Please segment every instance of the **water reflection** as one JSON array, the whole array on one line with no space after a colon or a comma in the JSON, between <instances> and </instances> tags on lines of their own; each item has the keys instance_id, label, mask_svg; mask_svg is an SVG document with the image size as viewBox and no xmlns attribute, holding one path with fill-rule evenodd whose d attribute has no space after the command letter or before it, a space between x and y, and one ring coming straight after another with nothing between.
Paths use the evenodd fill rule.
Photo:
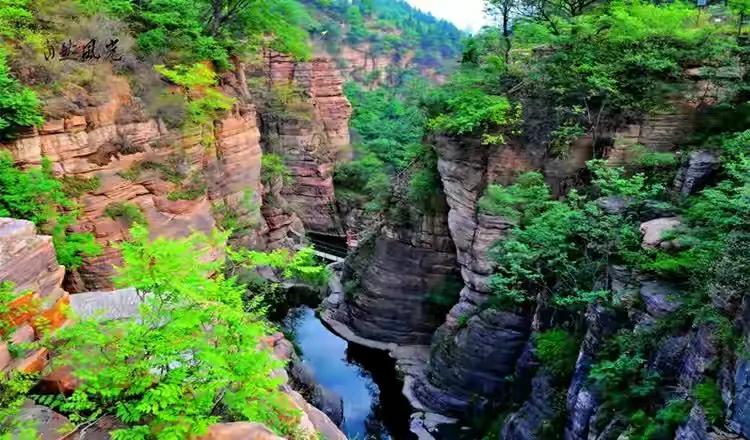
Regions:
<instances>
[{"instance_id":1,"label":"water reflection","mask_svg":"<svg viewBox=\"0 0 750 440\"><path fill-rule=\"evenodd\" d=\"M344 423L343 430L350 439L397 440L407 440L413 438L408 430L410 409L406 400L401 393L401 384L396 376L394 361L384 352L348 343L333 333L315 316L315 312L310 307L300 307L289 312L284 322L285 330L292 334L302 359L314 372L317 380L322 386L341 395L344 402Z\"/></svg>"}]
</instances>

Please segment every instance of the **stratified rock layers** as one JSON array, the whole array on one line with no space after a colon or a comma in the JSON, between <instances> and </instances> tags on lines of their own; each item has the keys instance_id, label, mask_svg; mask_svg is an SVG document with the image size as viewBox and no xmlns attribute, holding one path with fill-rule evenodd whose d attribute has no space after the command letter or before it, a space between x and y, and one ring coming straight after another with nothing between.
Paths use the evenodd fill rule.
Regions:
<instances>
[{"instance_id":1,"label":"stratified rock layers","mask_svg":"<svg viewBox=\"0 0 750 440\"><path fill-rule=\"evenodd\" d=\"M350 104L343 93L343 80L332 62L325 58L317 58L309 62L297 62L289 57L279 54L270 54L268 60L269 74L272 82L278 86L291 85L299 89L303 95L301 109L293 115L286 115L273 127L266 127L277 132L279 145L273 147L283 155L292 177L291 184L285 187L282 193L301 218L307 229L315 232L336 235L344 235L335 207L333 173L335 162L343 153L350 142L348 125L352 110Z\"/></svg>"},{"instance_id":2,"label":"stratified rock layers","mask_svg":"<svg viewBox=\"0 0 750 440\"><path fill-rule=\"evenodd\" d=\"M343 279L347 284L347 299L345 305L336 312L336 319L346 324L360 336L378 341L402 344L428 344L435 329L442 321L442 316L436 312L435 295L446 293L445 289L453 285L458 277L455 261L455 250L449 236L444 214L421 217L417 225L409 229L384 227L377 236L363 242L355 255L348 260Z\"/></svg>"},{"instance_id":3,"label":"stratified rock layers","mask_svg":"<svg viewBox=\"0 0 750 440\"><path fill-rule=\"evenodd\" d=\"M487 147L476 141L439 138L435 145L439 156L438 167L449 207L448 224L457 252L457 258L465 286L461 292L459 301L450 311L444 324L437 330L432 341L431 357L424 376L417 378L413 385L413 393L427 409L443 414L464 415L487 397L495 396L504 391L507 376L513 373L515 364L525 345L530 331L530 323L527 317L506 312L480 308L489 293L488 278L492 271L492 264L487 252L493 244L504 236L512 224L501 218L478 213L477 203L489 181L508 183L520 172L531 167L531 160L521 151L510 146Z\"/></svg>"}]
</instances>

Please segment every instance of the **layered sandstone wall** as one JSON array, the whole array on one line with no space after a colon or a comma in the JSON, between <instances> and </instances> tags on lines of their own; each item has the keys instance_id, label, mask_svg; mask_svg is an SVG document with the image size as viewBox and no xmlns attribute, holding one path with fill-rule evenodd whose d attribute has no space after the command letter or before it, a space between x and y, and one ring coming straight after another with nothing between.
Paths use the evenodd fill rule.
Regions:
<instances>
[{"instance_id":1,"label":"layered sandstone wall","mask_svg":"<svg viewBox=\"0 0 750 440\"><path fill-rule=\"evenodd\" d=\"M13 283L15 298L7 304L9 311L0 315L0 320L9 326L0 335L0 373L12 369L27 373L38 373L46 366L48 359L48 349L40 348L21 353L10 353L9 344L24 344L36 341L46 332L55 330L66 323L65 309L70 301L68 293L62 289L62 285L65 269L58 264L51 237L47 236L37 235L35 226L29 221L6 218L0 218L0 281Z\"/></svg>"},{"instance_id":2,"label":"layered sandstone wall","mask_svg":"<svg viewBox=\"0 0 750 440\"><path fill-rule=\"evenodd\" d=\"M445 291L455 285L459 277L455 261L455 249L449 235L445 213L439 213L434 215L420 216L412 228L385 226L374 236L362 242L354 255L347 260L343 279L346 284L346 300L334 315L334 319L347 325L359 336L377 341L407 345L428 345L434 331L442 321L437 295L451 294Z\"/></svg>"},{"instance_id":3,"label":"layered sandstone wall","mask_svg":"<svg viewBox=\"0 0 750 440\"><path fill-rule=\"evenodd\" d=\"M306 228L315 232L343 236L341 222L336 211L333 178L334 167L337 160L347 160L350 140L348 126L352 111L351 105L343 94L343 79L331 60L326 58L316 58L309 62L298 62L287 56L272 53L267 55L268 74L272 83L277 86L293 86L301 90L301 112L275 119L264 118L264 134L277 139L277 145L268 145L267 149L283 156L291 174L291 184L284 187L282 194L302 220Z\"/></svg>"},{"instance_id":4,"label":"layered sandstone wall","mask_svg":"<svg viewBox=\"0 0 750 440\"><path fill-rule=\"evenodd\" d=\"M109 205L127 203L136 205L143 211L153 236L181 237L193 231L210 232L227 212L216 211L218 205L228 206L246 227L238 238L243 245L261 249L289 246L302 240L305 226L315 231L339 235L343 233L335 209L332 173L337 158L349 143L348 123L352 108L343 94L341 77L328 60L316 59L307 63L299 63L280 55L274 55L269 64L269 77L276 83L291 82L303 90L311 111L309 119L280 120L276 129L281 151L291 172L291 183L284 184L276 179L264 186L261 181L262 144L271 142L262 138L259 123L263 118L234 83L226 78L229 93L238 98L232 111L214 124L213 133L170 129L160 120L148 115L139 99L134 96L125 77L108 77L109 90L102 94L99 105L83 105L63 119L50 119L41 128L28 130L18 139L0 147L10 151L20 166L37 166L45 157L52 161L56 175L87 179L97 178L100 186L80 197L82 214L76 230L92 232L104 250L100 256L87 259L82 267L68 278L72 291L112 289L113 267L120 263L119 251L113 246L127 237L129 225L121 219L109 218L105 212ZM195 200L169 200L169 194L181 186L159 168L182 175L185 182L193 179L206 184L206 192ZM206 134L216 139L210 146L205 143Z\"/></svg>"}]
</instances>

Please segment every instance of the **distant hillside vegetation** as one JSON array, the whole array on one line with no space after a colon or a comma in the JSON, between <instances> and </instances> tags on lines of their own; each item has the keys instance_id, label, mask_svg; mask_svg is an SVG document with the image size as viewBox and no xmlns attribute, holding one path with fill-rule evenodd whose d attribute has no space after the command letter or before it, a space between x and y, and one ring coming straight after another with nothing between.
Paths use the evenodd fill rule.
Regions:
<instances>
[{"instance_id":1,"label":"distant hillside vegetation","mask_svg":"<svg viewBox=\"0 0 750 440\"><path fill-rule=\"evenodd\" d=\"M397 84L405 71L416 69L432 80L439 81L458 59L462 49L462 41L465 35L450 23L417 10L402 0L301 0L307 5L315 23L310 27L317 51L327 53L335 57L341 69L358 82L371 85L384 83Z\"/></svg>"}]
</instances>

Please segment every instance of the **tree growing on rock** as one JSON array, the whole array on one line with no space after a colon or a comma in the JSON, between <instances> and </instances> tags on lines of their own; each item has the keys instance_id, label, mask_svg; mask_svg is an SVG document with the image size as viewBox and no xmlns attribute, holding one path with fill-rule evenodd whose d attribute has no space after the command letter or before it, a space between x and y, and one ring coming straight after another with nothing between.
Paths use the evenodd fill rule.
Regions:
<instances>
[{"instance_id":1,"label":"tree growing on rock","mask_svg":"<svg viewBox=\"0 0 750 440\"><path fill-rule=\"evenodd\" d=\"M62 342L55 360L57 364L71 365L82 384L71 396L47 398L42 402L68 415L74 423L86 423L107 414L115 416L127 426L112 433L114 439L156 438L179 439L203 434L210 425L222 421L248 420L264 423L280 434L293 436L299 414L278 388L282 380L271 373L281 365L263 345L262 339L271 330L262 315L261 298L256 296L251 304L243 303L245 287L224 276L222 262L212 261L208 256L226 252L226 234L217 233L210 237L197 233L180 240L161 238L150 241L146 227L136 224L131 231L132 240L120 245L124 262L116 279L116 285L135 287L141 300L137 319L105 322L95 318L86 319L61 331L58 336Z\"/></svg>"}]
</instances>

